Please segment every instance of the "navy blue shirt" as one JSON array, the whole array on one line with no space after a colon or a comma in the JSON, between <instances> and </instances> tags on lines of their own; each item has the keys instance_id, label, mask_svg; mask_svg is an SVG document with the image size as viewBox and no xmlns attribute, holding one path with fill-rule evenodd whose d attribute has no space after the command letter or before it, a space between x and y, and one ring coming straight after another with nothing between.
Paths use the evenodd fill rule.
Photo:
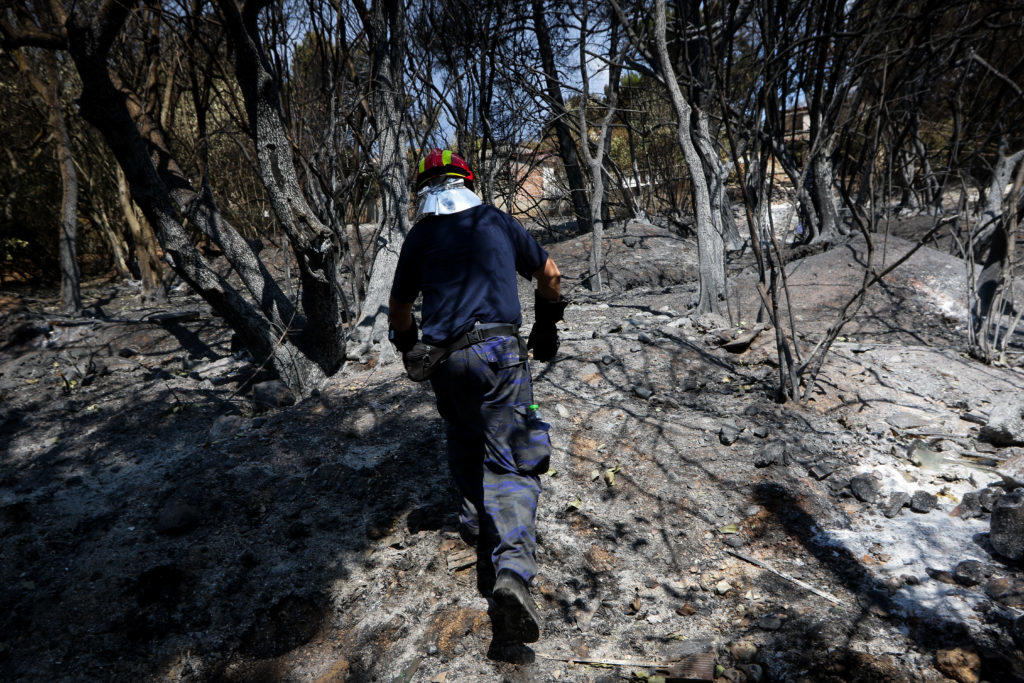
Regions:
<instances>
[{"instance_id":1,"label":"navy blue shirt","mask_svg":"<svg viewBox=\"0 0 1024 683\"><path fill-rule=\"evenodd\" d=\"M528 279L545 264L548 254L517 220L491 205L483 204L454 214L423 217L410 231L402 247L391 291L392 298L401 303L413 303L419 293L423 294L421 327L424 341L431 344L445 345L470 329L475 322L521 324L521 310L515 276L517 272Z\"/></svg>"}]
</instances>

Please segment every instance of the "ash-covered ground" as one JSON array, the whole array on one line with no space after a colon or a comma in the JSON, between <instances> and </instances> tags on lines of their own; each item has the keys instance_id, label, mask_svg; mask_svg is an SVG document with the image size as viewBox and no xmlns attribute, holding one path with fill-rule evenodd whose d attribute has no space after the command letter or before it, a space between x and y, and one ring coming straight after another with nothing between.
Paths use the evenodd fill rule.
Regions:
<instances>
[{"instance_id":1,"label":"ash-covered ground","mask_svg":"<svg viewBox=\"0 0 1024 683\"><path fill-rule=\"evenodd\" d=\"M588 237L550 245L571 298L557 361L533 364L535 391L556 446L538 514L540 573L533 590L545 621L542 642L514 648L492 643L487 600L478 592L472 555L455 534L455 496L445 466L443 429L428 386L410 383L396 364L351 361L318 395L295 405L256 409L249 388L266 374L230 350L230 331L196 298L177 292L165 306L140 308L130 286L97 282L86 291L96 319L67 325L45 295L4 296L0 359L0 668L3 678L29 680L610 681L658 675L656 664L712 652L719 680L1013 680L1022 678L1024 575L1021 565L998 556L989 540L990 513L997 499L1024 477L1024 450L979 440L979 419L1024 393L1022 368L984 366L965 356L964 263L926 247L876 287L831 354L807 403L775 404L774 334L763 331L742 354L720 348L723 331L756 324L750 254L733 254L729 264L735 321L693 314L696 245L668 229L634 223L607 236L607 292L597 296L584 287ZM856 240L790 263L789 280L801 352L806 354L862 280L864 247ZM893 237L884 252L890 262L913 244ZM529 283L522 283L526 326L532 322ZM633 665L571 663L571 659L638 662Z\"/></svg>"}]
</instances>

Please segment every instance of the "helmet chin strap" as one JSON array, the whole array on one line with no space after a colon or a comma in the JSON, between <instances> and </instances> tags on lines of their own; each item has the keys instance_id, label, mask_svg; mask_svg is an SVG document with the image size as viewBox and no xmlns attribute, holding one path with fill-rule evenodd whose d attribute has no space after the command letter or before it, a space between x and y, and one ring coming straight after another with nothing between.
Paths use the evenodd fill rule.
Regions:
<instances>
[{"instance_id":1,"label":"helmet chin strap","mask_svg":"<svg viewBox=\"0 0 1024 683\"><path fill-rule=\"evenodd\" d=\"M482 200L473 192L465 187L462 178L452 178L440 183L423 187L418 191L419 201L416 220L429 215L445 215L457 213L482 204Z\"/></svg>"}]
</instances>

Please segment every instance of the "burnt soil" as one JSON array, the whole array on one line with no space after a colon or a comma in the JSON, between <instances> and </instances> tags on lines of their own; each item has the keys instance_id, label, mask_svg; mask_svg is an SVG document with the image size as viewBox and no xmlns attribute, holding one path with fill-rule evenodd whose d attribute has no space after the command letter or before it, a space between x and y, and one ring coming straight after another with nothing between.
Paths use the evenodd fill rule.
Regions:
<instances>
[{"instance_id":1,"label":"burnt soil","mask_svg":"<svg viewBox=\"0 0 1024 683\"><path fill-rule=\"evenodd\" d=\"M1021 457L1020 449L997 449L977 441L977 424L962 420L1024 390L1021 368L982 366L965 355L963 267L957 258L926 248L874 289L834 349L808 402L775 403L774 334L764 331L743 354L718 348L719 333L757 318L750 254L730 257L733 321L693 314L696 245L668 229L635 223L608 232L608 288L600 296L585 289L587 236L551 245L571 298L557 360L533 365L536 396L555 445L538 515L540 573L532 588L545 623L541 642L529 647L496 644L474 566L460 567L453 489L445 465L443 429L428 386L410 383L396 364L350 361L318 395L291 406L256 412L248 388L269 375L231 348L230 332L196 296L176 291L166 305L142 307L134 290L122 283L92 282L84 292L94 318L66 321L48 292L6 292L0 317L0 678L16 680L606 681L648 676L652 667L570 664L568 657L667 662L698 652L712 652L723 680L1014 680L1024 675L1014 621L1024 598L948 580L960 561L973 558L1014 587L1024 571L994 554L987 542L987 516L966 519L959 506L963 494L1000 479L956 459L980 451L1001 464ZM795 261L788 268L800 349L807 353L862 277L864 249L856 240ZM935 493L938 507L926 513L881 514L886 497L901 490ZM916 438L956 463L927 471L906 459ZM879 501L863 502L851 493L850 478L865 471L879 473ZM831 596L832 602L735 555L744 554ZM889 240L885 257L894 259L912 244L903 237ZM533 322L528 283L523 283L524 323Z\"/></svg>"}]
</instances>

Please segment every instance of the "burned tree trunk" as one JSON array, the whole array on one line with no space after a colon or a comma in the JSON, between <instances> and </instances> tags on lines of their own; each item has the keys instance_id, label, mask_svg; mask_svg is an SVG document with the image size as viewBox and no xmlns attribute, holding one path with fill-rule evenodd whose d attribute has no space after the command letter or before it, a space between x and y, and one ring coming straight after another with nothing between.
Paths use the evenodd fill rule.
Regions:
<instances>
[{"instance_id":1,"label":"burned tree trunk","mask_svg":"<svg viewBox=\"0 0 1024 683\"><path fill-rule=\"evenodd\" d=\"M355 353L362 354L384 339L387 327L388 298L402 244L410 228L410 185L405 160L406 141L403 131L403 118L400 92L404 66L405 34L405 9L401 2L394 0L374 3L373 9L359 8L370 43L375 49L371 56L372 100L376 114L374 122L379 142L380 158L378 170L378 181L380 189L380 227L377 247L356 328L359 344ZM387 357L391 352L391 346L383 343L381 351Z\"/></svg>"},{"instance_id":2,"label":"burned tree trunk","mask_svg":"<svg viewBox=\"0 0 1024 683\"><path fill-rule=\"evenodd\" d=\"M144 301L162 302L166 300L167 296L162 277L162 266L156 251L156 238L146 222L144 216L140 216L131 198L124 174L118 167L116 171L117 179L118 199L132 240L132 244L141 282L141 294Z\"/></svg>"},{"instance_id":3,"label":"burned tree trunk","mask_svg":"<svg viewBox=\"0 0 1024 683\"><path fill-rule=\"evenodd\" d=\"M111 44L123 29L130 7L120 3L108 3L92 15L75 14L67 19L66 44L82 81L81 114L101 133L125 175L132 198L155 231L176 272L228 322L259 362L267 361L298 396L306 396L338 368L343 348L333 326L310 324L302 326L297 313L250 246L222 217L207 194L196 194L172 157L156 124L146 119L130 93L116 87L107 64ZM315 285L329 259L318 257L331 249L329 240L308 221L293 183L288 192L282 189L294 175L287 141L277 109L277 92L250 32L256 28L254 15L244 24L237 7L225 1L224 23L231 33L236 54L236 75L248 105L252 129L262 136L257 143L265 182L271 181L276 209L283 208L281 222L287 228L306 278ZM252 299L246 297L210 266L190 240L182 222L186 219L220 246ZM311 322L322 322L332 302L310 306L306 313ZM322 294L334 287L332 278L315 292ZM309 292L306 300L319 304Z\"/></svg>"},{"instance_id":4,"label":"burned tree trunk","mask_svg":"<svg viewBox=\"0 0 1024 683\"><path fill-rule=\"evenodd\" d=\"M572 206L580 233L590 230L590 211L586 193L586 187L575 142L573 137L560 87L550 33L542 0L531 0L533 26L537 39L539 55L541 59L548 99L552 114L552 122L558 142L559 154L566 172Z\"/></svg>"},{"instance_id":5,"label":"burned tree trunk","mask_svg":"<svg viewBox=\"0 0 1024 683\"><path fill-rule=\"evenodd\" d=\"M704 162L694 138L694 127L691 120L695 113L680 89L667 47L666 38L666 13L664 0L658 0L656 4L655 25L655 52L658 69L667 89L677 119L676 126L677 138L690 174L697 228L699 283L700 289L697 309L699 313L711 312L727 314L724 244L721 228L721 214L715 215L712 209L711 198ZM710 140L703 140L705 146L711 146Z\"/></svg>"},{"instance_id":6,"label":"burned tree trunk","mask_svg":"<svg viewBox=\"0 0 1024 683\"><path fill-rule=\"evenodd\" d=\"M61 106L60 90L61 78L53 55L48 56L54 61L51 67L52 89L50 109L51 126L56 137L57 153L62 186L60 242L61 293L64 312L70 315L78 315L82 309L80 285L80 273L77 256L78 186L78 177L73 157L70 138Z\"/></svg>"},{"instance_id":7,"label":"burned tree trunk","mask_svg":"<svg viewBox=\"0 0 1024 683\"><path fill-rule=\"evenodd\" d=\"M80 286L80 272L77 255L78 188L79 182L71 145L71 141L61 103L62 78L55 56L50 52L43 54L42 78L23 51L16 52L19 66L39 95L47 111L47 120L55 146L62 191L59 230L59 259L62 306L67 315L79 315L82 309Z\"/></svg>"},{"instance_id":8,"label":"burned tree trunk","mask_svg":"<svg viewBox=\"0 0 1024 683\"><path fill-rule=\"evenodd\" d=\"M1000 359L1004 354L1007 343L1022 315L1014 311L1015 299L1013 271L1016 246L1016 234L1020 224L1022 193L1024 186L1024 150L1009 156L1001 149L982 217L982 231L986 232L986 254L983 268L975 283L974 304L971 309L970 351L973 356L987 363ZM1007 180L1015 167L1017 169L1011 190L1004 204L1003 193Z\"/></svg>"}]
</instances>

